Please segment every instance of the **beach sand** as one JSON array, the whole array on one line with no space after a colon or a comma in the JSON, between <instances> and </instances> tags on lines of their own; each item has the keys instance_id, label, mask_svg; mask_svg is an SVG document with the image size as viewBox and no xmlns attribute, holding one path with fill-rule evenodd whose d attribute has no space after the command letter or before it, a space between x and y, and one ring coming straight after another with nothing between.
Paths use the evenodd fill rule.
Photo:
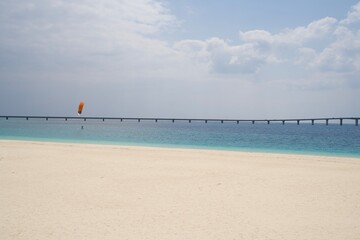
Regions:
<instances>
[{"instance_id":1,"label":"beach sand","mask_svg":"<svg viewBox=\"0 0 360 240\"><path fill-rule=\"evenodd\" d=\"M12 141L2 140L0 144L0 239L47 239L154 239L158 240L167 239L222 239L278 239L345 240L360 239L360 158L349 158L202 150L176 149L56 143Z\"/></svg>"}]
</instances>

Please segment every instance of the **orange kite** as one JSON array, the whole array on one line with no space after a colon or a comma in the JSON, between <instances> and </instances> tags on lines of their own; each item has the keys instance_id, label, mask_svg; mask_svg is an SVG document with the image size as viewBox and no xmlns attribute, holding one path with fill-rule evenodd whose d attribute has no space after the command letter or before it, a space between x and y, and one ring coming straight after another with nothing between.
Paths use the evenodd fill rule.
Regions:
<instances>
[{"instance_id":1,"label":"orange kite","mask_svg":"<svg viewBox=\"0 0 360 240\"><path fill-rule=\"evenodd\" d=\"M78 114L81 114L82 113L83 105L84 107L84 103L82 100L79 104L78 109Z\"/></svg>"}]
</instances>

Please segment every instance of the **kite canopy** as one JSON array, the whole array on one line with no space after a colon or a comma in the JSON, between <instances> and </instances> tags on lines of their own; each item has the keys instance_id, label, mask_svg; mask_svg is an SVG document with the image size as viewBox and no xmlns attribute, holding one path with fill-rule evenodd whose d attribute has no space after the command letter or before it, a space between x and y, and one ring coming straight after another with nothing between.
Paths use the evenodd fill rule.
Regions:
<instances>
[{"instance_id":1,"label":"kite canopy","mask_svg":"<svg viewBox=\"0 0 360 240\"><path fill-rule=\"evenodd\" d=\"M84 103L82 100L79 104L78 109L78 114L81 114L82 113L83 105L84 107Z\"/></svg>"}]
</instances>

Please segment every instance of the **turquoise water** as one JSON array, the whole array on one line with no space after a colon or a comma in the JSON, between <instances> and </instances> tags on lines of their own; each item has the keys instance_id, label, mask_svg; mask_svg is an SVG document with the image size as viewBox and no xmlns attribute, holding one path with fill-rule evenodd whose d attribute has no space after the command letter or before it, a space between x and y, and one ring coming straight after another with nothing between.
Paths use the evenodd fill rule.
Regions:
<instances>
[{"instance_id":1,"label":"turquoise water","mask_svg":"<svg viewBox=\"0 0 360 240\"><path fill-rule=\"evenodd\" d=\"M341 126L337 124L331 124L327 126L323 124L299 124L258 124L226 122L222 123L218 122L182 122L160 121L156 123L152 121L128 121L106 120L105 122L97 120L89 120L85 122L81 120L75 120L37 119L0 119L0 139L29 140L106 144L145 146L215 149L238 151L268 152L306 154L327 155L360 157L360 127L352 124L345 124Z\"/></svg>"}]
</instances>

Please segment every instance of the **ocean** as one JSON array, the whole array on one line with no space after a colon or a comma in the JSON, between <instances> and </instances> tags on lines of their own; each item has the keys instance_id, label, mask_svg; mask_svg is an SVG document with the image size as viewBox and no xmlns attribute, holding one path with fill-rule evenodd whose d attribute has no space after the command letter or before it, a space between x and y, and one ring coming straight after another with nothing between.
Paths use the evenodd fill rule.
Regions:
<instances>
[{"instance_id":1,"label":"ocean","mask_svg":"<svg viewBox=\"0 0 360 240\"><path fill-rule=\"evenodd\" d=\"M139 121L99 120L89 120L70 119L66 121L62 119L8 119L2 118L0 122L0 139L42 141L124 145L206 149L278 153L307 154L335 156L360 157L360 127L353 124L345 124L341 126L334 123L327 126L323 123L316 123L312 126L309 122L298 125L294 123L287 123L283 125L279 123L259 123L253 124L249 123L219 122L205 122L169 121Z\"/></svg>"}]
</instances>

